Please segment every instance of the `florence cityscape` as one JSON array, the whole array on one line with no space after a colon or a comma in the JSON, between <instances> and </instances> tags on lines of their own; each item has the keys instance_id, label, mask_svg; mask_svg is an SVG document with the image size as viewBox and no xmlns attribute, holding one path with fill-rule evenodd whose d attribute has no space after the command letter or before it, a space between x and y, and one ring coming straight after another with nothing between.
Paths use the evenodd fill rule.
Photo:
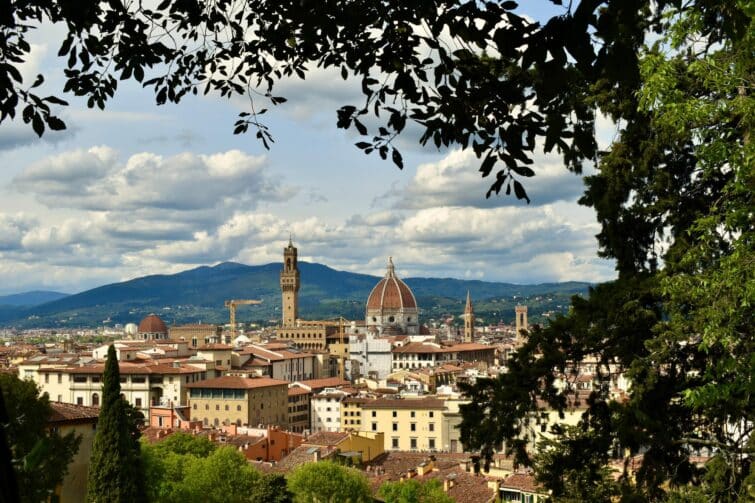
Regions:
<instances>
[{"instance_id":1,"label":"florence cityscape","mask_svg":"<svg viewBox=\"0 0 755 503\"><path fill-rule=\"evenodd\" d=\"M0 16L0 465L0 502L48 502L495 503L656 502L685 503L755 501L755 318L755 201L755 96L755 4L752 0L463 2L457 0L289 2L207 0L73 3L11 0Z\"/></svg>"}]
</instances>

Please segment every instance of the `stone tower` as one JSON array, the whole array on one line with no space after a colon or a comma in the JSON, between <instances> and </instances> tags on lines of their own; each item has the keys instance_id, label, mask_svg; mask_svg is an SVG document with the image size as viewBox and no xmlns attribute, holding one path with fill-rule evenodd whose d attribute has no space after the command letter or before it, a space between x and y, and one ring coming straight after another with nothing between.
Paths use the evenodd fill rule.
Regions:
<instances>
[{"instance_id":1,"label":"stone tower","mask_svg":"<svg viewBox=\"0 0 755 503\"><path fill-rule=\"evenodd\" d=\"M466 304L464 314L464 342L474 342L475 335L474 330L475 317L472 303L470 293L468 290L467 295Z\"/></svg>"},{"instance_id":2,"label":"stone tower","mask_svg":"<svg viewBox=\"0 0 755 503\"><path fill-rule=\"evenodd\" d=\"M291 238L288 245L284 250L284 254L283 269L280 274L280 283L282 294L282 321L283 327L294 327L298 316L298 293L300 286L300 275L297 262L297 248L293 246Z\"/></svg>"},{"instance_id":3,"label":"stone tower","mask_svg":"<svg viewBox=\"0 0 755 503\"><path fill-rule=\"evenodd\" d=\"M516 317L516 339L522 342L525 336L521 333L522 330L529 331L527 316L527 306L518 305L515 307Z\"/></svg>"}]
</instances>

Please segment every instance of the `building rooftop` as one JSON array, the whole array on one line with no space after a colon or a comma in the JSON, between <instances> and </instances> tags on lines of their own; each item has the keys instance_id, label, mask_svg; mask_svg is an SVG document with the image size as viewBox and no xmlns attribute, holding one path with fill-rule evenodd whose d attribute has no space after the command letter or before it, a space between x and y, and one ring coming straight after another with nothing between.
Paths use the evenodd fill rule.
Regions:
<instances>
[{"instance_id":1,"label":"building rooftop","mask_svg":"<svg viewBox=\"0 0 755 503\"><path fill-rule=\"evenodd\" d=\"M99 416L100 408L59 402L49 402L53 412L48 420L48 423L57 425L62 424L72 424L79 423L96 422Z\"/></svg>"},{"instance_id":2,"label":"building rooftop","mask_svg":"<svg viewBox=\"0 0 755 503\"><path fill-rule=\"evenodd\" d=\"M305 380L297 381L298 383L303 385L312 389L313 392L318 391L327 387L331 387L346 386L350 384L350 382L339 377L329 377L331 378L326 378Z\"/></svg>"},{"instance_id":3,"label":"building rooftop","mask_svg":"<svg viewBox=\"0 0 755 503\"><path fill-rule=\"evenodd\" d=\"M311 435L306 439L305 444L313 446L335 446L337 445L349 437L349 432L329 432L321 431Z\"/></svg>"},{"instance_id":4,"label":"building rooftop","mask_svg":"<svg viewBox=\"0 0 755 503\"><path fill-rule=\"evenodd\" d=\"M232 376L221 377L210 379L188 384L187 388L204 388L227 389L253 389L281 385L289 385L288 381L269 378L267 377L259 377L251 378Z\"/></svg>"},{"instance_id":5,"label":"building rooftop","mask_svg":"<svg viewBox=\"0 0 755 503\"><path fill-rule=\"evenodd\" d=\"M475 343L462 343L450 345L440 345L435 343L417 342L411 342L402 346L394 347L391 352L396 353L450 353L472 351L488 350L492 351L496 348L492 346Z\"/></svg>"},{"instance_id":6,"label":"building rooftop","mask_svg":"<svg viewBox=\"0 0 755 503\"><path fill-rule=\"evenodd\" d=\"M446 408L444 400L433 398L409 399L378 398L372 401L365 403L366 408L402 409L442 409Z\"/></svg>"}]
</instances>

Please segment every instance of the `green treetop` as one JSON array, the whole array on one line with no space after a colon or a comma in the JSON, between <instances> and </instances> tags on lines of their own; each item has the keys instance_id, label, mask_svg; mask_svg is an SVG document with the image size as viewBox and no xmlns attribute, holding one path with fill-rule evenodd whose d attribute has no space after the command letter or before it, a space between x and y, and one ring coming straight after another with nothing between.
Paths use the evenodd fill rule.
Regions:
<instances>
[{"instance_id":1,"label":"green treetop","mask_svg":"<svg viewBox=\"0 0 755 503\"><path fill-rule=\"evenodd\" d=\"M111 344L109 349L103 377L102 402L97 431L90 460L87 493L87 501L100 503L109 502L132 502L145 500L145 494L139 443L134 433L135 427L129 419L134 416L128 412L128 405L121 396L119 367L115 349Z\"/></svg>"},{"instance_id":2,"label":"green treetop","mask_svg":"<svg viewBox=\"0 0 755 503\"><path fill-rule=\"evenodd\" d=\"M47 394L39 395L39 389L33 381L20 379L15 375L0 373L0 389L7 414L7 422L3 420L3 425L10 449L10 456L7 461L11 462L14 470L18 495L9 495L12 501L17 497L23 502L34 502L47 501L66 474L68 465L79 448L80 440L73 432L63 436L50 429L48 421L52 413ZM9 480L0 493L11 489L13 483Z\"/></svg>"},{"instance_id":3,"label":"green treetop","mask_svg":"<svg viewBox=\"0 0 755 503\"><path fill-rule=\"evenodd\" d=\"M365 503L373 501L367 478L358 470L344 467L334 463L325 461L305 464L296 469L289 477L289 487L294 496L294 501L298 503L333 503L337 502L350 503Z\"/></svg>"}]
</instances>

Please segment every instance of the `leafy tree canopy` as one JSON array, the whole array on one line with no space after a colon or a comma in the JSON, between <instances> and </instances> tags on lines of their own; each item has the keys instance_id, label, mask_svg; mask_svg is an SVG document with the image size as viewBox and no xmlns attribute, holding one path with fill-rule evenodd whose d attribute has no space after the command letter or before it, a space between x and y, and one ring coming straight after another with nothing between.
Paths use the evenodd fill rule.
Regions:
<instances>
[{"instance_id":1,"label":"leafy tree canopy","mask_svg":"<svg viewBox=\"0 0 755 503\"><path fill-rule=\"evenodd\" d=\"M642 463L634 479L626 466L619 488L623 498L659 500L670 487L674 496L700 494L684 486L702 486L710 501L724 501L744 495L752 454L753 399L755 260L752 219L755 155L751 134L755 117L755 81L755 8L751 1L671 3L658 5L658 35L636 46L630 64L637 68L633 92L607 106L616 89L607 82L596 81L591 91L598 105L623 122L611 149L598 155L598 173L586 178L587 189L581 203L594 207L602 229L598 237L602 256L616 259L619 279L593 288L588 299L573 299L570 315L554 320L548 327L533 330L510 364L510 372L494 380L482 380L468 390L474 402L463 410L462 439L489 457L499 440L524 463L532 462L524 438L533 432L543 405L561 410L574 403L576 366L585 356L597 357L596 380L608 383L590 393L578 433L561 430L560 444L541 459L539 475L556 498L598 492L606 479L591 461L642 453ZM612 377L622 371L632 382L627 398L615 395L611 389ZM691 454L715 454L714 460L701 473L690 460ZM575 461L575 457L586 462L564 464L554 460Z\"/></svg>"},{"instance_id":2,"label":"leafy tree canopy","mask_svg":"<svg viewBox=\"0 0 755 503\"><path fill-rule=\"evenodd\" d=\"M397 482L387 482L381 485L378 494L387 503L453 503L454 500L443 491L443 487L440 481L434 479L423 483L413 479L403 481Z\"/></svg>"},{"instance_id":3,"label":"leafy tree canopy","mask_svg":"<svg viewBox=\"0 0 755 503\"><path fill-rule=\"evenodd\" d=\"M149 500L164 502L219 502L286 503L291 501L284 477L277 475L262 475L250 465L242 454L231 447L218 448L206 438L182 433L175 433L159 443L152 444L144 443L142 450L145 467L147 492Z\"/></svg>"},{"instance_id":4,"label":"leafy tree canopy","mask_svg":"<svg viewBox=\"0 0 755 503\"><path fill-rule=\"evenodd\" d=\"M295 502L300 503L333 502L366 503L372 501L372 496L366 477L356 469L343 467L331 462L304 463L289 476L289 488L293 494Z\"/></svg>"},{"instance_id":5,"label":"leafy tree canopy","mask_svg":"<svg viewBox=\"0 0 755 503\"><path fill-rule=\"evenodd\" d=\"M50 429L48 421L52 413L47 394L39 395L39 389L33 381L20 379L14 375L2 373L0 377L0 388L8 416L8 421L3 427L10 445L11 459L15 472L18 496L22 502L34 502L47 501L67 472L68 465L79 448L81 438L72 432L64 436Z\"/></svg>"}]
</instances>

